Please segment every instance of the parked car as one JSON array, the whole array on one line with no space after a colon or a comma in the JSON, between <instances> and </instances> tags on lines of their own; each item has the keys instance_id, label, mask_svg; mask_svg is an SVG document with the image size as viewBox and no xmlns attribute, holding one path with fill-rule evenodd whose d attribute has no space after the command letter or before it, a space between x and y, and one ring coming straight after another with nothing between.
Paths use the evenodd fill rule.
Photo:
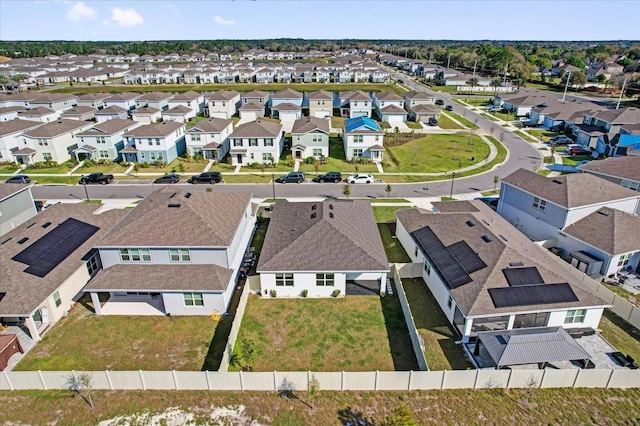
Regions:
<instances>
[{"instance_id":1,"label":"parked car","mask_svg":"<svg viewBox=\"0 0 640 426\"><path fill-rule=\"evenodd\" d=\"M340 172L329 172L324 174L323 174L316 177L311 180L314 182L318 182L322 183L327 182L333 182L337 183L342 181L342 176Z\"/></svg>"},{"instance_id":2,"label":"parked car","mask_svg":"<svg viewBox=\"0 0 640 426\"><path fill-rule=\"evenodd\" d=\"M537 122L529 120L521 122L521 125L524 127L538 127L539 125Z\"/></svg>"},{"instance_id":3,"label":"parked car","mask_svg":"<svg viewBox=\"0 0 640 426\"><path fill-rule=\"evenodd\" d=\"M436 105L440 105L440 106L444 105L444 100L440 99L437 99L435 102Z\"/></svg>"},{"instance_id":4,"label":"parked car","mask_svg":"<svg viewBox=\"0 0 640 426\"><path fill-rule=\"evenodd\" d=\"M496 197L481 197L479 198L475 198L475 200L477 200L481 201L486 204L492 209L495 211L497 208L499 199Z\"/></svg>"},{"instance_id":5,"label":"parked car","mask_svg":"<svg viewBox=\"0 0 640 426\"><path fill-rule=\"evenodd\" d=\"M565 135L557 135L549 140L550 145L568 145L573 143L574 142L572 139Z\"/></svg>"},{"instance_id":6,"label":"parked car","mask_svg":"<svg viewBox=\"0 0 640 426\"><path fill-rule=\"evenodd\" d=\"M176 174L172 173L171 174L167 174L158 178L154 181L154 183L159 184L167 184L165 183L173 184L178 183L180 180L180 176Z\"/></svg>"},{"instance_id":7,"label":"parked car","mask_svg":"<svg viewBox=\"0 0 640 426\"><path fill-rule=\"evenodd\" d=\"M447 105L445 108L446 111L453 111L453 106L451 105Z\"/></svg>"},{"instance_id":8,"label":"parked car","mask_svg":"<svg viewBox=\"0 0 640 426\"><path fill-rule=\"evenodd\" d=\"M571 148L567 151L569 155L575 156L576 155L590 155L593 153L589 150L581 147L573 147L575 148Z\"/></svg>"},{"instance_id":9,"label":"parked car","mask_svg":"<svg viewBox=\"0 0 640 426\"><path fill-rule=\"evenodd\" d=\"M438 124L438 122L436 118L432 117L430 119L429 117L428 124L431 126L437 126Z\"/></svg>"},{"instance_id":10,"label":"parked car","mask_svg":"<svg viewBox=\"0 0 640 426\"><path fill-rule=\"evenodd\" d=\"M346 179L347 183L351 184L362 183L370 183L374 182L374 178L372 175L368 174L356 174L351 176L350 176Z\"/></svg>"},{"instance_id":11,"label":"parked car","mask_svg":"<svg viewBox=\"0 0 640 426\"><path fill-rule=\"evenodd\" d=\"M291 172L287 174L282 176L281 176L275 180L275 182L280 183L301 183L305 181L305 176L303 172Z\"/></svg>"},{"instance_id":12,"label":"parked car","mask_svg":"<svg viewBox=\"0 0 640 426\"><path fill-rule=\"evenodd\" d=\"M502 112L503 110L504 109L500 106L491 106L490 108L489 106L488 112Z\"/></svg>"},{"instance_id":13,"label":"parked car","mask_svg":"<svg viewBox=\"0 0 640 426\"><path fill-rule=\"evenodd\" d=\"M96 172L88 175L83 175L80 180L78 184L108 184L112 182L114 178L112 174L104 174L100 172Z\"/></svg>"},{"instance_id":14,"label":"parked car","mask_svg":"<svg viewBox=\"0 0 640 426\"><path fill-rule=\"evenodd\" d=\"M31 179L26 175L14 175L5 181L5 183L15 183L26 184L31 183Z\"/></svg>"},{"instance_id":15,"label":"parked car","mask_svg":"<svg viewBox=\"0 0 640 426\"><path fill-rule=\"evenodd\" d=\"M220 172L205 172L198 175L195 175L188 179L187 182L193 184L206 183L211 184L218 183L222 182L222 177Z\"/></svg>"}]
</instances>

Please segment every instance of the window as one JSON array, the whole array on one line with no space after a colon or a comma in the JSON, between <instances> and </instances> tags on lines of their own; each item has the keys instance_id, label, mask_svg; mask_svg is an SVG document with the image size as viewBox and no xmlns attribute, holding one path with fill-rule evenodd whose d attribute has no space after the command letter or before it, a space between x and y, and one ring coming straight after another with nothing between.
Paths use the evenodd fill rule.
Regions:
<instances>
[{"instance_id":1,"label":"window","mask_svg":"<svg viewBox=\"0 0 640 426\"><path fill-rule=\"evenodd\" d=\"M57 308L58 307L61 305L61 300L58 289L53 294L54 302Z\"/></svg>"},{"instance_id":2,"label":"window","mask_svg":"<svg viewBox=\"0 0 640 426\"><path fill-rule=\"evenodd\" d=\"M151 146L152 144L152 139L147 139L148 145Z\"/></svg>"},{"instance_id":3,"label":"window","mask_svg":"<svg viewBox=\"0 0 640 426\"><path fill-rule=\"evenodd\" d=\"M294 285L293 278L293 274L291 273L281 273L279 274L275 274L275 278L276 286L292 286Z\"/></svg>"},{"instance_id":4,"label":"window","mask_svg":"<svg viewBox=\"0 0 640 426\"><path fill-rule=\"evenodd\" d=\"M567 312L564 323L566 324L583 323L585 319L587 310L585 309L581 309L577 310L571 310L567 311Z\"/></svg>"},{"instance_id":5,"label":"window","mask_svg":"<svg viewBox=\"0 0 640 426\"><path fill-rule=\"evenodd\" d=\"M100 268L100 259L98 254L97 253L91 257L87 262L86 264L89 275L92 277L97 273Z\"/></svg>"},{"instance_id":6,"label":"window","mask_svg":"<svg viewBox=\"0 0 640 426\"><path fill-rule=\"evenodd\" d=\"M120 256L122 262L151 262L150 250L147 248L125 248L120 250Z\"/></svg>"},{"instance_id":7,"label":"window","mask_svg":"<svg viewBox=\"0 0 640 426\"><path fill-rule=\"evenodd\" d=\"M418 247L416 246L414 250L414 257L416 257L417 259L418 253Z\"/></svg>"},{"instance_id":8,"label":"window","mask_svg":"<svg viewBox=\"0 0 640 426\"><path fill-rule=\"evenodd\" d=\"M157 138L155 140L156 145L160 146L158 145L160 145L160 140L161 139Z\"/></svg>"},{"instance_id":9,"label":"window","mask_svg":"<svg viewBox=\"0 0 640 426\"><path fill-rule=\"evenodd\" d=\"M237 147L241 147L243 146L242 143L242 139L233 139L233 146Z\"/></svg>"},{"instance_id":10,"label":"window","mask_svg":"<svg viewBox=\"0 0 640 426\"><path fill-rule=\"evenodd\" d=\"M213 102L212 100L211 105L215 107L216 104L214 100ZM224 107L224 102L223 105Z\"/></svg>"},{"instance_id":11,"label":"window","mask_svg":"<svg viewBox=\"0 0 640 426\"><path fill-rule=\"evenodd\" d=\"M263 152L262 157L263 162L272 162L273 160L272 154L270 153L264 153Z\"/></svg>"},{"instance_id":12,"label":"window","mask_svg":"<svg viewBox=\"0 0 640 426\"><path fill-rule=\"evenodd\" d=\"M533 208L534 208L543 212L546 210L546 206L547 204L546 200L544 200L538 197L534 197L533 204Z\"/></svg>"},{"instance_id":13,"label":"window","mask_svg":"<svg viewBox=\"0 0 640 426\"><path fill-rule=\"evenodd\" d=\"M106 150L100 150L99 153L100 158L108 158L109 156L108 151Z\"/></svg>"},{"instance_id":14,"label":"window","mask_svg":"<svg viewBox=\"0 0 640 426\"><path fill-rule=\"evenodd\" d=\"M150 159L153 161L157 160L156 159L156 152L150 152Z\"/></svg>"},{"instance_id":15,"label":"window","mask_svg":"<svg viewBox=\"0 0 640 426\"><path fill-rule=\"evenodd\" d=\"M451 295L449 293L447 304L448 308L451 308L452 307L453 299Z\"/></svg>"},{"instance_id":16,"label":"window","mask_svg":"<svg viewBox=\"0 0 640 426\"><path fill-rule=\"evenodd\" d=\"M432 269L430 264L426 259L424 262L424 268L428 276L430 276L431 270Z\"/></svg>"},{"instance_id":17,"label":"window","mask_svg":"<svg viewBox=\"0 0 640 426\"><path fill-rule=\"evenodd\" d=\"M194 147L193 149L192 147L193 155L194 156L202 156L203 154L203 150L202 148Z\"/></svg>"},{"instance_id":18,"label":"window","mask_svg":"<svg viewBox=\"0 0 640 426\"><path fill-rule=\"evenodd\" d=\"M272 138L266 138L268 139L264 139L264 146L273 146L274 142Z\"/></svg>"},{"instance_id":19,"label":"window","mask_svg":"<svg viewBox=\"0 0 640 426\"><path fill-rule=\"evenodd\" d=\"M258 143L256 138L250 138L249 141L249 146L258 146Z\"/></svg>"},{"instance_id":20,"label":"window","mask_svg":"<svg viewBox=\"0 0 640 426\"><path fill-rule=\"evenodd\" d=\"M202 293L183 293L183 295L185 306L204 306Z\"/></svg>"},{"instance_id":21,"label":"window","mask_svg":"<svg viewBox=\"0 0 640 426\"><path fill-rule=\"evenodd\" d=\"M312 137L312 141L315 142L322 142L322 136L318 134L314 134Z\"/></svg>"},{"instance_id":22,"label":"window","mask_svg":"<svg viewBox=\"0 0 640 426\"><path fill-rule=\"evenodd\" d=\"M362 143L363 141L363 135L354 135L353 138L353 142L356 143Z\"/></svg>"},{"instance_id":23,"label":"window","mask_svg":"<svg viewBox=\"0 0 640 426\"><path fill-rule=\"evenodd\" d=\"M313 149L313 156L316 157L320 157L324 154L322 154L322 149Z\"/></svg>"},{"instance_id":24,"label":"window","mask_svg":"<svg viewBox=\"0 0 640 426\"><path fill-rule=\"evenodd\" d=\"M106 142L105 137L98 137L97 136L96 141L99 145L100 143L105 144Z\"/></svg>"},{"instance_id":25,"label":"window","mask_svg":"<svg viewBox=\"0 0 640 426\"><path fill-rule=\"evenodd\" d=\"M640 184L639 182L635 182L628 180L622 180L621 183L622 186L633 190L638 190L640 186Z\"/></svg>"},{"instance_id":26,"label":"window","mask_svg":"<svg viewBox=\"0 0 640 426\"><path fill-rule=\"evenodd\" d=\"M334 274L316 274L316 286L334 286Z\"/></svg>"},{"instance_id":27,"label":"window","mask_svg":"<svg viewBox=\"0 0 640 426\"><path fill-rule=\"evenodd\" d=\"M195 141L199 142L201 140L201 136L199 135L191 135L191 141L193 142L197 142Z\"/></svg>"},{"instance_id":28,"label":"window","mask_svg":"<svg viewBox=\"0 0 640 426\"><path fill-rule=\"evenodd\" d=\"M538 312L540 313L522 314L516 315L514 319L514 323L513 328L543 327L547 325L549 316L549 312Z\"/></svg>"},{"instance_id":29,"label":"window","mask_svg":"<svg viewBox=\"0 0 640 426\"><path fill-rule=\"evenodd\" d=\"M190 252L188 248L170 248L169 250L170 254L170 258L171 262L190 262Z\"/></svg>"},{"instance_id":30,"label":"window","mask_svg":"<svg viewBox=\"0 0 640 426\"><path fill-rule=\"evenodd\" d=\"M378 142L379 141L379 137L377 134L375 137L375 141Z\"/></svg>"},{"instance_id":31,"label":"window","mask_svg":"<svg viewBox=\"0 0 640 426\"><path fill-rule=\"evenodd\" d=\"M39 137L38 141L38 145L41 146L48 146L48 141L45 139L40 139Z\"/></svg>"},{"instance_id":32,"label":"window","mask_svg":"<svg viewBox=\"0 0 640 426\"><path fill-rule=\"evenodd\" d=\"M627 254L621 255L618 261L617 267L625 267L629 262L632 255L633 254L629 253Z\"/></svg>"},{"instance_id":33,"label":"window","mask_svg":"<svg viewBox=\"0 0 640 426\"><path fill-rule=\"evenodd\" d=\"M363 150L364 149L353 149L353 157L358 158L362 156Z\"/></svg>"},{"instance_id":34,"label":"window","mask_svg":"<svg viewBox=\"0 0 640 426\"><path fill-rule=\"evenodd\" d=\"M46 161L50 161L52 160L52 156L51 153L45 153L47 152L43 153L42 152L43 160Z\"/></svg>"}]
</instances>

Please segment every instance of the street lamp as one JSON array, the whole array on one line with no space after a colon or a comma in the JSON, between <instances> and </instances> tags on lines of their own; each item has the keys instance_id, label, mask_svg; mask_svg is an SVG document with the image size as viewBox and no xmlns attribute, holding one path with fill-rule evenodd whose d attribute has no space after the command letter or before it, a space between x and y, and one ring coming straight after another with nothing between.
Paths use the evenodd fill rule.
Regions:
<instances>
[{"instance_id":1,"label":"street lamp","mask_svg":"<svg viewBox=\"0 0 640 426\"><path fill-rule=\"evenodd\" d=\"M452 172L451 186L450 195L449 199L451 200L452 199L453 191L454 181L456 174L455 172Z\"/></svg>"},{"instance_id":2,"label":"street lamp","mask_svg":"<svg viewBox=\"0 0 640 426\"><path fill-rule=\"evenodd\" d=\"M275 174L272 174L272 183L273 199L274 205L276 201L275 188Z\"/></svg>"},{"instance_id":3,"label":"street lamp","mask_svg":"<svg viewBox=\"0 0 640 426\"><path fill-rule=\"evenodd\" d=\"M87 184L86 180L83 180L83 185L86 197L86 201L89 202L89 197L87 189Z\"/></svg>"}]
</instances>

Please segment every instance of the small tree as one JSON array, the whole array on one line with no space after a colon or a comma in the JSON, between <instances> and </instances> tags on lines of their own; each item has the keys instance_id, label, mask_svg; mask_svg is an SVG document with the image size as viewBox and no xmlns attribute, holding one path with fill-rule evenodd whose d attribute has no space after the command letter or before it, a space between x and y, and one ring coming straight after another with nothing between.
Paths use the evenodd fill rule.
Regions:
<instances>
[{"instance_id":1,"label":"small tree","mask_svg":"<svg viewBox=\"0 0 640 426\"><path fill-rule=\"evenodd\" d=\"M498 184L500 179L499 176L495 175L493 178L494 187L494 191L496 191L497 185Z\"/></svg>"},{"instance_id":2,"label":"small tree","mask_svg":"<svg viewBox=\"0 0 640 426\"><path fill-rule=\"evenodd\" d=\"M388 198L392 190L392 188L390 184L387 184L385 188L385 192L387 193L387 196Z\"/></svg>"},{"instance_id":3,"label":"small tree","mask_svg":"<svg viewBox=\"0 0 640 426\"><path fill-rule=\"evenodd\" d=\"M415 419L411 411L405 403L401 403L395 410L394 408L393 414L387 417L384 422L382 426L418 426L418 423Z\"/></svg>"},{"instance_id":4,"label":"small tree","mask_svg":"<svg viewBox=\"0 0 640 426\"><path fill-rule=\"evenodd\" d=\"M316 375L312 375L309 381L308 386L308 390L309 400L313 405L313 403L318 396L319 394L320 389L320 385L319 380L314 376Z\"/></svg>"},{"instance_id":5,"label":"small tree","mask_svg":"<svg viewBox=\"0 0 640 426\"><path fill-rule=\"evenodd\" d=\"M179 162L177 168L180 173L184 173L185 171L185 167L183 162Z\"/></svg>"},{"instance_id":6,"label":"small tree","mask_svg":"<svg viewBox=\"0 0 640 426\"><path fill-rule=\"evenodd\" d=\"M243 340L239 342L240 353L244 362L246 368L251 368L251 365L255 359L256 355L255 344L250 340Z\"/></svg>"},{"instance_id":7,"label":"small tree","mask_svg":"<svg viewBox=\"0 0 640 426\"><path fill-rule=\"evenodd\" d=\"M344 195L348 198L350 196L351 192L351 188L350 184L345 184L343 188L343 195Z\"/></svg>"},{"instance_id":8,"label":"small tree","mask_svg":"<svg viewBox=\"0 0 640 426\"><path fill-rule=\"evenodd\" d=\"M69 388L72 392L75 392L79 395L89 404L91 408L94 408L94 405L92 401L91 392L94 386L92 377L87 373L83 373L79 375L72 373L68 380L68 384Z\"/></svg>"},{"instance_id":9,"label":"small tree","mask_svg":"<svg viewBox=\"0 0 640 426\"><path fill-rule=\"evenodd\" d=\"M413 156L413 161L412 166L417 166L417 158L420 150L418 145L415 145L412 150Z\"/></svg>"},{"instance_id":10,"label":"small tree","mask_svg":"<svg viewBox=\"0 0 640 426\"><path fill-rule=\"evenodd\" d=\"M133 171L134 171L136 178L139 170L139 164L137 163L135 163L133 167Z\"/></svg>"},{"instance_id":11,"label":"small tree","mask_svg":"<svg viewBox=\"0 0 640 426\"><path fill-rule=\"evenodd\" d=\"M526 380L525 385L525 404L529 404L531 400L533 392L539 386L538 382L534 376L533 377L533 374Z\"/></svg>"}]
</instances>

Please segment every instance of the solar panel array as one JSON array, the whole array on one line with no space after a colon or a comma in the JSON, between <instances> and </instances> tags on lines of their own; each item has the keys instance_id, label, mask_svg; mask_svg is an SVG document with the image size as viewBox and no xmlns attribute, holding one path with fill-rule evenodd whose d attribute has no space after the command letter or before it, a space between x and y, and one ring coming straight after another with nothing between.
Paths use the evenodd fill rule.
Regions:
<instances>
[{"instance_id":1,"label":"solar panel array","mask_svg":"<svg viewBox=\"0 0 640 426\"><path fill-rule=\"evenodd\" d=\"M425 254L435 266L447 285L451 288L457 288L472 281L469 274L487 266L472 249L468 245L465 241L461 241L450 246L447 248L428 226L413 232L412 235Z\"/></svg>"},{"instance_id":2,"label":"solar panel array","mask_svg":"<svg viewBox=\"0 0 640 426\"><path fill-rule=\"evenodd\" d=\"M498 288L493 288L488 290L496 308L514 307L539 305L574 302L579 300L568 283L561 283L559 284L550 284L520 285L512 287Z\"/></svg>"},{"instance_id":3,"label":"solar panel array","mask_svg":"<svg viewBox=\"0 0 640 426\"><path fill-rule=\"evenodd\" d=\"M507 268L503 269L503 273L510 287L511 286L519 286L536 284L540 284L544 283L544 281L536 267L524 267L520 268Z\"/></svg>"},{"instance_id":4,"label":"solar panel array","mask_svg":"<svg viewBox=\"0 0 640 426\"><path fill-rule=\"evenodd\" d=\"M101 228L72 218L69 218L50 231L28 247L13 257L13 260L29 265L24 272L43 278Z\"/></svg>"}]
</instances>

